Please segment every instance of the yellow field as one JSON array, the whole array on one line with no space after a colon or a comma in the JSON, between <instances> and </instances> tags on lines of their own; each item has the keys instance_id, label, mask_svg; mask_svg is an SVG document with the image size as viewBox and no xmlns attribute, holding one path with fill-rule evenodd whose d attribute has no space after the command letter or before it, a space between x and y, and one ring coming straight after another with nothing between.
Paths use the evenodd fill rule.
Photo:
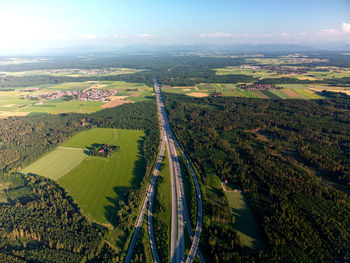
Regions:
<instances>
[{"instance_id":1,"label":"yellow field","mask_svg":"<svg viewBox=\"0 0 350 263\"><path fill-rule=\"evenodd\" d=\"M207 93L193 92L191 93L186 94L186 95L194 97L207 97L210 95Z\"/></svg>"}]
</instances>

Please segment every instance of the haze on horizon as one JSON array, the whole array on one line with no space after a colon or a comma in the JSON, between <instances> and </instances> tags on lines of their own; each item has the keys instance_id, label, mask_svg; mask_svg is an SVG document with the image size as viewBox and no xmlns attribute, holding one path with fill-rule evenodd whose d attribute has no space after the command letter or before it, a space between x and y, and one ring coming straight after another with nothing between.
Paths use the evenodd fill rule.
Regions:
<instances>
[{"instance_id":1,"label":"haze on horizon","mask_svg":"<svg viewBox=\"0 0 350 263\"><path fill-rule=\"evenodd\" d=\"M0 11L0 55L11 53L31 53L60 48L79 46L94 46L117 47L142 44L155 45L171 45L214 44L225 45L243 43L257 44L262 43L294 44L335 43L345 43L350 44L350 1L346 0L299 0L291 1L269 0L264 1L258 0L223 0L213 1L209 0L175 1L150 0L146 1L128 0L78 0L74 1L62 0L45 1L41 0L14 0L12 1L2 1Z\"/></svg>"}]
</instances>

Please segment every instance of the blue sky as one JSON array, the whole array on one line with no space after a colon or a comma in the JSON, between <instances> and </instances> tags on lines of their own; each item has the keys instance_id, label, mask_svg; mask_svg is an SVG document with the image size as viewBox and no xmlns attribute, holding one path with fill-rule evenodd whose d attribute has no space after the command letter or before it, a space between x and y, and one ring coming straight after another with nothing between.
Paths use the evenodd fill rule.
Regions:
<instances>
[{"instance_id":1,"label":"blue sky","mask_svg":"<svg viewBox=\"0 0 350 263\"><path fill-rule=\"evenodd\" d=\"M0 0L0 50L36 50L69 46L92 45L119 46L134 44L187 44L210 43L220 44L241 43L313 43L329 41L335 41L350 42L350 0L215 0L169 0L44 0Z\"/></svg>"}]
</instances>

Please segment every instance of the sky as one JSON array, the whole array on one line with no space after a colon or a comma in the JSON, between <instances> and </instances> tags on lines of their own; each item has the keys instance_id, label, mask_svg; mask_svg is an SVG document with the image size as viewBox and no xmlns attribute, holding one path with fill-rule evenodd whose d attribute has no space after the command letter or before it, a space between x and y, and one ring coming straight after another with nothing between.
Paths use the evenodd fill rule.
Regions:
<instances>
[{"instance_id":1,"label":"sky","mask_svg":"<svg viewBox=\"0 0 350 263\"><path fill-rule=\"evenodd\" d=\"M252 43L250 44L269 43L308 44L324 42L337 42L350 43L350 0L174 0L38 0L0 0L0 55L6 51L19 52L35 52L52 49L79 46L95 46L116 47L145 44L152 45L232 44Z\"/></svg>"}]
</instances>

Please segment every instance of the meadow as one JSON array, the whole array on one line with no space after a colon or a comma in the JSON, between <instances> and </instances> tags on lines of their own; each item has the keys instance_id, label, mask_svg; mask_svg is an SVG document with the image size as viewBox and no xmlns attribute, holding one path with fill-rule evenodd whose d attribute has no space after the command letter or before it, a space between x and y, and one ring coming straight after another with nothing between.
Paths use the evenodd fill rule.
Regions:
<instances>
[{"instance_id":1,"label":"meadow","mask_svg":"<svg viewBox=\"0 0 350 263\"><path fill-rule=\"evenodd\" d=\"M51 179L56 180L71 170L89 156L84 153L84 149L80 148L70 148L60 147L42 157L38 160L21 171L22 173L29 174L27 173L37 174Z\"/></svg>"},{"instance_id":2,"label":"meadow","mask_svg":"<svg viewBox=\"0 0 350 263\"><path fill-rule=\"evenodd\" d=\"M248 247L256 249L263 249L264 245L263 240L260 233L258 225L251 210L247 201L243 194L237 190L233 190L229 191L225 191L225 194L228 200L229 204L232 209L235 220L235 228L243 244Z\"/></svg>"},{"instance_id":3,"label":"meadow","mask_svg":"<svg viewBox=\"0 0 350 263\"><path fill-rule=\"evenodd\" d=\"M108 217L111 210L116 210L117 202L122 199L122 195L129 189L144 175L145 166L140 148L145 132L137 130L130 130L99 128L95 128L90 130L82 132L76 135L56 149L21 171L24 173L35 173L56 180L77 202L85 215L86 215L92 220L105 225L111 225L111 218ZM83 152L93 143L108 144L121 147L108 158L90 156Z\"/></svg>"},{"instance_id":4,"label":"meadow","mask_svg":"<svg viewBox=\"0 0 350 263\"><path fill-rule=\"evenodd\" d=\"M76 77L87 77L85 76L94 77L99 77L115 75L129 74L133 74L142 70L127 68L110 68L106 69L63 69L41 70L31 70L27 71L9 72L0 72L7 76L14 76L18 77L29 76L37 76L46 75L53 76ZM31 63L31 61L26 63ZM21 62L24 63L26 62Z\"/></svg>"},{"instance_id":5,"label":"meadow","mask_svg":"<svg viewBox=\"0 0 350 263\"><path fill-rule=\"evenodd\" d=\"M330 88L326 86L319 87L319 89L315 89L313 86L305 84L284 84L276 85L282 89L273 90L253 91L247 91L238 87L238 85L234 84L202 83L195 86L189 87L179 87L163 86L163 91L166 92L180 94L184 94L188 96L197 97L207 97L214 93L221 93L225 97L243 97L250 98L273 99L320 99L324 97L320 93L321 91L327 89L329 90Z\"/></svg>"},{"instance_id":6,"label":"meadow","mask_svg":"<svg viewBox=\"0 0 350 263\"><path fill-rule=\"evenodd\" d=\"M257 69L235 69L231 67L222 68L214 69L217 75L245 75L250 76L261 79L264 78L283 78L287 77L292 78L296 78L302 80L322 80L331 78L335 78L350 77L350 68L341 69L343 70L329 68L329 71L323 71L311 70L306 73L302 74L283 74L275 72L271 70ZM280 66L277 63L276 66Z\"/></svg>"},{"instance_id":7,"label":"meadow","mask_svg":"<svg viewBox=\"0 0 350 263\"><path fill-rule=\"evenodd\" d=\"M0 117L4 118L10 116L24 116L33 113L43 113L56 114L72 112L81 113L90 113L102 110L105 103L97 101L84 101L72 100L68 101L61 99L49 100L43 101L26 99L26 96L31 95L35 95L57 91L82 91L86 89L105 89L103 90L117 89L118 93L110 99L113 100L121 100L125 103L144 101L147 101L152 96L153 88L141 83L129 83L121 81L87 81L85 82L69 82L56 85L42 85L24 89L19 88L9 91L0 91ZM123 103L117 103L114 105L120 105Z\"/></svg>"}]
</instances>

